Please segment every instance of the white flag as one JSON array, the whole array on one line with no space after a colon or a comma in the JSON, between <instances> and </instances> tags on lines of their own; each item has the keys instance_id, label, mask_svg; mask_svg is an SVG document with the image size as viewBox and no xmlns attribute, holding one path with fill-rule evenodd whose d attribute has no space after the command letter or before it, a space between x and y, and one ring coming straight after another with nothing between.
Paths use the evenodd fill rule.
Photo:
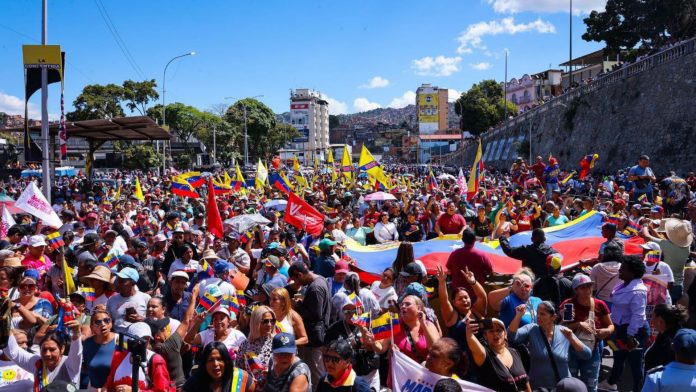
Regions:
<instances>
[{"instance_id":1,"label":"white flag","mask_svg":"<svg viewBox=\"0 0 696 392\"><path fill-rule=\"evenodd\" d=\"M463 173L462 168L460 168L457 179L457 185L459 186L460 190L460 195L465 195L468 191L468 185Z\"/></svg>"},{"instance_id":2,"label":"white flag","mask_svg":"<svg viewBox=\"0 0 696 392\"><path fill-rule=\"evenodd\" d=\"M413 392L417 391L424 392L431 392L438 381L446 377L431 372L404 354L397 350L393 350L391 365L392 373L392 392ZM457 380L464 391L469 391L492 392L492 390L473 383L461 380Z\"/></svg>"},{"instance_id":3,"label":"white flag","mask_svg":"<svg viewBox=\"0 0 696 392\"><path fill-rule=\"evenodd\" d=\"M16 207L42 220L45 225L55 228L60 228L63 224L58 216L34 182L30 182L27 187L22 193L14 205Z\"/></svg>"},{"instance_id":4,"label":"white flag","mask_svg":"<svg viewBox=\"0 0 696 392\"><path fill-rule=\"evenodd\" d=\"M2 207L2 214L0 222L0 237L6 237L8 232L9 228L16 224L16 222L7 208L4 204Z\"/></svg>"}]
</instances>

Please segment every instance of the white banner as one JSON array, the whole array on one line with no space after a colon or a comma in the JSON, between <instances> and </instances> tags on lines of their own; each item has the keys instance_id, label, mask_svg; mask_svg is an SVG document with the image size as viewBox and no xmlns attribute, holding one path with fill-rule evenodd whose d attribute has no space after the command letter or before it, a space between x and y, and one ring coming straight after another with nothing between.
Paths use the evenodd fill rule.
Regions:
<instances>
[{"instance_id":1,"label":"white banner","mask_svg":"<svg viewBox=\"0 0 696 392\"><path fill-rule=\"evenodd\" d=\"M464 176L462 168L460 168L459 171L457 179L457 185L459 186L460 190L460 195L465 195L468 191L468 185L465 177Z\"/></svg>"},{"instance_id":2,"label":"white banner","mask_svg":"<svg viewBox=\"0 0 696 392\"><path fill-rule=\"evenodd\" d=\"M7 234L9 228L16 224L16 223L10 212L4 204L2 207L2 214L0 222L0 236L4 238Z\"/></svg>"},{"instance_id":3,"label":"white banner","mask_svg":"<svg viewBox=\"0 0 696 392\"><path fill-rule=\"evenodd\" d=\"M392 392L432 392L437 381L446 377L431 372L404 354L397 350L393 350L391 365L392 377ZM492 390L476 384L458 379L458 381L464 391L469 391L492 392Z\"/></svg>"},{"instance_id":4,"label":"white banner","mask_svg":"<svg viewBox=\"0 0 696 392\"><path fill-rule=\"evenodd\" d=\"M45 225L55 228L60 228L63 224L58 216L34 182L30 182L18 199L15 204L16 207L42 220Z\"/></svg>"}]
</instances>

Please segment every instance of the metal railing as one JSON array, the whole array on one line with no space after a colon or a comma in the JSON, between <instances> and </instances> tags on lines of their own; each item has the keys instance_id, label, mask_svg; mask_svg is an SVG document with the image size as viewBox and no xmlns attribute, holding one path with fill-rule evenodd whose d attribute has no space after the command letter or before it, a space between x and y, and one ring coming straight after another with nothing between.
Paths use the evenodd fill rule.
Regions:
<instances>
[{"instance_id":1,"label":"metal railing","mask_svg":"<svg viewBox=\"0 0 696 392\"><path fill-rule=\"evenodd\" d=\"M696 37L688 40L649 56L636 62L624 66L601 76L591 82L571 90L525 112L509 120L507 124L503 123L483 134L482 139L487 140L497 137L508 129L514 128L526 121L532 116L558 106L566 106L569 102L586 94L620 82L649 70L696 52ZM469 145L465 143L462 148L442 158L443 163L459 165L463 159L462 155Z\"/></svg>"}]
</instances>

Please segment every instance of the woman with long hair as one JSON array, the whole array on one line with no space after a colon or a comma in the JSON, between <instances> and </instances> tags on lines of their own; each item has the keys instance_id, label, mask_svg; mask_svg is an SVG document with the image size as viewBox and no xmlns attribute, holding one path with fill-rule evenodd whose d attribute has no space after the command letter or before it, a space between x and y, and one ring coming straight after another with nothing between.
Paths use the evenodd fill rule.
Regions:
<instances>
[{"instance_id":1,"label":"woman with long hair","mask_svg":"<svg viewBox=\"0 0 696 392\"><path fill-rule=\"evenodd\" d=\"M396 278L394 285L398 297L400 297L408 284L403 276L400 274L408 264L415 262L415 260L412 243L404 241L399 244L396 257L392 265L392 269L394 270Z\"/></svg>"},{"instance_id":2,"label":"woman with long hair","mask_svg":"<svg viewBox=\"0 0 696 392\"><path fill-rule=\"evenodd\" d=\"M467 344L471 351L472 361L476 366L477 383L493 390L501 392L517 392L521 391L532 392L528 376L520 353L515 349L508 346L507 333L504 323L500 319L492 318L489 323L479 323L471 319L465 320ZM483 331L483 339L479 340L476 335Z\"/></svg>"},{"instance_id":3,"label":"woman with long hair","mask_svg":"<svg viewBox=\"0 0 696 392\"><path fill-rule=\"evenodd\" d=\"M276 288L271 292L270 299L270 306L277 318L276 324L279 331L288 333L294 336L296 345L304 345L308 343L308 338L303 320L299 314L293 310L292 305L288 291L284 288Z\"/></svg>"},{"instance_id":4,"label":"woman with long hair","mask_svg":"<svg viewBox=\"0 0 696 392\"><path fill-rule=\"evenodd\" d=\"M92 335L84 341L82 374L80 386L81 389L94 388L99 388L103 387L109 374L112 363L112 359L116 345L116 334L111 331L112 327L112 320L104 305L97 305L91 313L90 323L90 327Z\"/></svg>"},{"instance_id":5,"label":"woman with long hair","mask_svg":"<svg viewBox=\"0 0 696 392\"><path fill-rule=\"evenodd\" d=\"M182 389L186 392L196 392L207 391L214 392L243 391L254 392L256 387L254 379L250 374L234 365L226 346L220 342L214 341L207 344L203 349L199 357L197 369L193 373L184 385ZM239 385L232 385L233 382Z\"/></svg>"},{"instance_id":6,"label":"woman with long hair","mask_svg":"<svg viewBox=\"0 0 696 392\"><path fill-rule=\"evenodd\" d=\"M516 307L516 314L509 326L508 333L511 342L515 344L527 344L530 352L531 365L529 377L533 389L544 388L552 390L561 379L570 377L570 371L568 365L570 347L574 350L579 359L588 360L592 354L591 350L577 338L569 328L556 325L557 313L553 304L549 301L543 301L538 306L537 321L519 328L520 322L526 311L526 305L522 304Z\"/></svg>"},{"instance_id":7,"label":"woman with long hair","mask_svg":"<svg viewBox=\"0 0 696 392\"><path fill-rule=\"evenodd\" d=\"M687 319L687 313L685 308L680 305L675 306L664 304L659 304L654 307L652 318L653 323L658 333L655 340L645 353L645 365L644 367L646 372L656 367L665 365L675 360L675 353L672 347L672 341L678 330L684 327Z\"/></svg>"},{"instance_id":8,"label":"woman with long hair","mask_svg":"<svg viewBox=\"0 0 696 392\"><path fill-rule=\"evenodd\" d=\"M64 323L71 333L68 355L64 355L67 343L62 332L53 332L45 336L39 344L41 354L33 354L19 347L15 338L12 334L8 340L8 346L2 351L5 355L23 369L34 375L34 390L41 390L54 381L64 381L75 385L79 385L82 356L82 343L79 320L74 320Z\"/></svg>"},{"instance_id":9,"label":"woman with long hair","mask_svg":"<svg viewBox=\"0 0 696 392\"><path fill-rule=\"evenodd\" d=\"M485 290L475 278L473 273L467 269L459 272L464 274L467 283L472 286L477 298L473 304L470 296L465 287L459 287L452 291L451 296L448 296L447 285L446 281L447 277L442 266L437 266L438 291L441 307L442 317L448 330L448 336L456 341L460 347L466 354L468 359L470 359L470 352L466 338L466 321L470 319L475 320L483 318L486 314L487 302ZM469 366L467 374L472 376L473 366ZM465 363L470 363L470 360Z\"/></svg>"},{"instance_id":10,"label":"woman with long hair","mask_svg":"<svg viewBox=\"0 0 696 392\"><path fill-rule=\"evenodd\" d=\"M266 306L258 306L251 314L248 339L240 346L235 362L238 367L251 373L261 389L265 384L265 380L269 363L272 357L272 341L276 331L276 316L272 309Z\"/></svg>"}]
</instances>

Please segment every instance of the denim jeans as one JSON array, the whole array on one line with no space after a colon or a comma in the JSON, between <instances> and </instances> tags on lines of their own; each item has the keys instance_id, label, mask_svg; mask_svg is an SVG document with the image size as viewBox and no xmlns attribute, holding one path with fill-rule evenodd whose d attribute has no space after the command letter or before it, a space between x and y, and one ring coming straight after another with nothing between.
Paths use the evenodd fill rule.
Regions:
<instances>
[{"instance_id":1,"label":"denim jeans","mask_svg":"<svg viewBox=\"0 0 696 392\"><path fill-rule=\"evenodd\" d=\"M639 344L637 348L631 351L623 350L614 351L614 363L608 379L609 384L615 384L621 378L626 360L627 360L631 369L633 385L633 392L639 392L643 389L644 359L643 357L647 340L647 332L649 328L647 321L644 327L640 328L635 337ZM618 326L617 331L623 327L624 332L626 326ZM625 332L621 338L626 339Z\"/></svg>"},{"instance_id":2,"label":"denim jeans","mask_svg":"<svg viewBox=\"0 0 696 392\"><path fill-rule=\"evenodd\" d=\"M584 382L587 387L588 392L596 392L601 362L602 352L604 346L603 341L599 341L594 349L590 358L586 360L579 359L574 350L571 349L569 355L569 368L571 376L579 379Z\"/></svg>"},{"instance_id":3,"label":"denim jeans","mask_svg":"<svg viewBox=\"0 0 696 392\"><path fill-rule=\"evenodd\" d=\"M546 186L547 193L546 194L546 198L547 200L551 200L552 196L552 191L555 190L559 190L560 192L560 187L558 183L547 183Z\"/></svg>"}]
</instances>

